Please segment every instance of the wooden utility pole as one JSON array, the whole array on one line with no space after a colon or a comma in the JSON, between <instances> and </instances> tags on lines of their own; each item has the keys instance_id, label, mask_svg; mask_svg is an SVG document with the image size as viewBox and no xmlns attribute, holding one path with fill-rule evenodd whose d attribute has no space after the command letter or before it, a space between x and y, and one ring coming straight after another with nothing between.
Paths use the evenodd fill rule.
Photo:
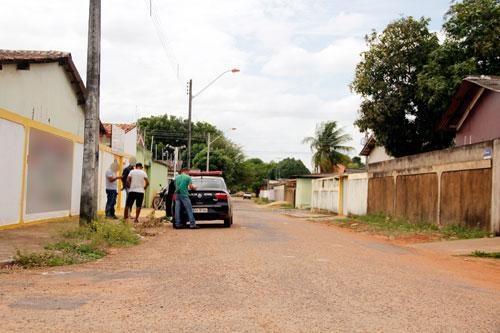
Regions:
<instances>
[{"instance_id":1,"label":"wooden utility pole","mask_svg":"<svg viewBox=\"0 0 500 333\"><path fill-rule=\"evenodd\" d=\"M192 78L189 82L188 93L189 97L188 118L188 135L187 156L187 168L189 169L191 166L191 154L192 134L192 98L193 100L192 91Z\"/></svg>"},{"instance_id":2,"label":"wooden utility pole","mask_svg":"<svg viewBox=\"0 0 500 333\"><path fill-rule=\"evenodd\" d=\"M86 225L92 222L97 216L98 192L98 173L99 151L99 130L100 126L99 109L100 85L101 14L101 0L90 0L89 13L88 38L87 65L87 94L85 106L85 117L84 140L83 163L81 191L80 212L80 225Z\"/></svg>"}]
</instances>

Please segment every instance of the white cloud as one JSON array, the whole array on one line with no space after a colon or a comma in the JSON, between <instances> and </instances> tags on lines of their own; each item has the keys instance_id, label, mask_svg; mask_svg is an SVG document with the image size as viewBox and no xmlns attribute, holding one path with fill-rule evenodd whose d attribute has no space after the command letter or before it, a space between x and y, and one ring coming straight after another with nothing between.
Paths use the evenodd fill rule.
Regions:
<instances>
[{"instance_id":1,"label":"white cloud","mask_svg":"<svg viewBox=\"0 0 500 333\"><path fill-rule=\"evenodd\" d=\"M290 77L296 77L325 75L333 75L340 73L352 72L357 62L359 62L360 54L364 48L364 44L362 40L351 38L343 38L332 43L323 49L317 52L308 51L302 48L292 45L276 54L263 66L263 73L270 75Z\"/></svg>"},{"instance_id":2,"label":"white cloud","mask_svg":"<svg viewBox=\"0 0 500 333\"><path fill-rule=\"evenodd\" d=\"M195 93L219 73L229 68L238 67L243 71L238 74L225 76L193 102L194 119L210 121L222 129L237 127L238 131L228 134L252 156L260 156L267 160L292 156L300 158L309 166L311 154L306 146L300 143L303 137L313 134L316 123L327 120L338 120L355 138L353 145L358 145L360 135L352 125L360 102L358 97L349 93L347 87L360 53L364 48L362 36L373 28L378 29L400 13L402 6L414 6L410 0L393 0L377 2L362 0L350 2L334 0L160 0L153 0L155 16L163 22L163 30L169 49L170 58L166 57L157 37L144 0L108 0L102 2L103 29L101 110L104 121L131 122L138 117L168 113L180 116L187 116L186 79L193 78ZM0 35L0 47L11 49L50 49L71 51L82 76L85 78L88 1L74 0L0 0L2 7L0 15L4 33ZM428 8L434 6L432 0L422 0ZM409 13L418 17L427 13ZM179 64L180 80L176 77Z\"/></svg>"}]
</instances>

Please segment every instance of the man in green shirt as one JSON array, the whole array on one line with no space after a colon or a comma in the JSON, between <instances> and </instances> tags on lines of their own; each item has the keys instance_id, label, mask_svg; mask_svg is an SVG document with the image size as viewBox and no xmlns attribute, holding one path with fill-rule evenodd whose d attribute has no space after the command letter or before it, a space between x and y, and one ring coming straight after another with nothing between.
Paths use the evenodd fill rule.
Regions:
<instances>
[{"instance_id":1,"label":"man in green shirt","mask_svg":"<svg viewBox=\"0 0 500 333\"><path fill-rule=\"evenodd\" d=\"M189 169L184 168L180 170L180 174L175 178L175 186L176 188L175 193L176 197L175 202L175 224L178 229L182 226L181 217L181 212L182 206L186 210L190 223L190 228L195 229L199 227L196 224L190 199L189 196L189 189L194 190L197 188L192 184L192 180L188 173Z\"/></svg>"}]
</instances>

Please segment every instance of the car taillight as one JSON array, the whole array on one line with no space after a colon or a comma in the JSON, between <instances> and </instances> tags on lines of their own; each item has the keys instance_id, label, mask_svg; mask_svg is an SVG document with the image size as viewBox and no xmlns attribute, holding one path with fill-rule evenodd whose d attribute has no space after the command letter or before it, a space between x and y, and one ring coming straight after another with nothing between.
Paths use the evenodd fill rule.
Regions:
<instances>
[{"instance_id":1,"label":"car taillight","mask_svg":"<svg viewBox=\"0 0 500 333\"><path fill-rule=\"evenodd\" d=\"M229 196L225 193L216 193L215 196L216 199L219 200L227 201L228 197Z\"/></svg>"}]
</instances>

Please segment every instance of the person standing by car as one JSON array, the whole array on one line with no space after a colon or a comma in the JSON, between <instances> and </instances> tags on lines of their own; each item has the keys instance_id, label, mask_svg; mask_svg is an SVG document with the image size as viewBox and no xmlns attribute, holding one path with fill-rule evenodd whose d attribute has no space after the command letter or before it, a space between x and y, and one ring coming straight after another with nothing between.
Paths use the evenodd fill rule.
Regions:
<instances>
[{"instance_id":1,"label":"person standing by car","mask_svg":"<svg viewBox=\"0 0 500 333\"><path fill-rule=\"evenodd\" d=\"M182 226L181 215L181 211L183 207L186 211L187 215L190 222L190 229L197 229L197 228L194 216L191 202L189 196L189 189L195 190L195 187L192 183L192 178L188 175L189 169L184 168L180 170L180 174L175 178L175 224L178 229Z\"/></svg>"},{"instance_id":2,"label":"person standing by car","mask_svg":"<svg viewBox=\"0 0 500 333\"><path fill-rule=\"evenodd\" d=\"M138 223L138 220L142 206L144 198L144 194L145 190L149 185L149 181L146 172L143 171L143 167L141 163L136 163L135 169L130 172L127 179L127 184L129 187L129 191L128 196L126 201L126 205L124 215L126 220L129 216L129 212L131 212L134 201L136 205L136 215L133 223Z\"/></svg>"},{"instance_id":3,"label":"person standing by car","mask_svg":"<svg viewBox=\"0 0 500 333\"><path fill-rule=\"evenodd\" d=\"M107 218L117 219L115 213L115 209L117 194L117 180L122 178L116 175L118 169L118 165L116 161L114 161L106 172L105 174L106 180L106 189L107 199L105 209L105 214Z\"/></svg>"}]
</instances>

